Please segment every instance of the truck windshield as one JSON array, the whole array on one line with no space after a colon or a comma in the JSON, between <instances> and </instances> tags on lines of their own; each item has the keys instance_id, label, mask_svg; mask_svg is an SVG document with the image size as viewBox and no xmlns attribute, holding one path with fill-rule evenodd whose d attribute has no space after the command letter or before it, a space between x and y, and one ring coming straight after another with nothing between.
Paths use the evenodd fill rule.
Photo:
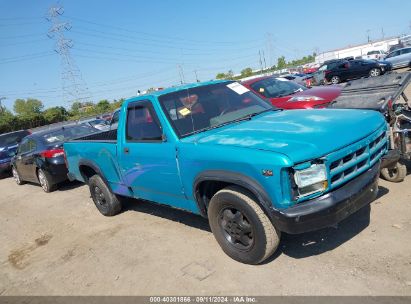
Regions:
<instances>
[{"instance_id":1,"label":"truck windshield","mask_svg":"<svg viewBox=\"0 0 411 304\"><path fill-rule=\"evenodd\" d=\"M224 82L182 90L176 92L163 95L159 98L160 103L167 117L180 137L184 137L196 133L244 119L251 119L251 117L260 113L274 109L272 105L265 101L237 82Z\"/></svg>"}]
</instances>

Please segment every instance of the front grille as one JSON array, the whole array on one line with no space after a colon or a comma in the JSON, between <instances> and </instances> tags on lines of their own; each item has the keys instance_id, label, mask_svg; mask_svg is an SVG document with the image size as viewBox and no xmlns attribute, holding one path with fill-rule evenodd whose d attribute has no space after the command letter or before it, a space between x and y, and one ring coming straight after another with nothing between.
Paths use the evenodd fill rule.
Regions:
<instances>
[{"instance_id":1,"label":"front grille","mask_svg":"<svg viewBox=\"0 0 411 304\"><path fill-rule=\"evenodd\" d=\"M333 153L332 153L325 158L329 173L329 189L335 188L345 183L373 166L386 152L388 148L388 141L385 126L364 139L354 144Z\"/></svg>"}]
</instances>

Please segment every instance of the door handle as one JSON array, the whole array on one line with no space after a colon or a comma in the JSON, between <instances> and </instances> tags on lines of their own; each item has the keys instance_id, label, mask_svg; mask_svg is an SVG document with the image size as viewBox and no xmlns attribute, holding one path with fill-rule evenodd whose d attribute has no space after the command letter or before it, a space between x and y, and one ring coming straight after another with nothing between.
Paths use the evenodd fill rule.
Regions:
<instances>
[{"instance_id":1,"label":"door handle","mask_svg":"<svg viewBox=\"0 0 411 304\"><path fill-rule=\"evenodd\" d=\"M129 153L129 148L126 147L122 150L124 150L124 153Z\"/></svg>"}]
</instances>

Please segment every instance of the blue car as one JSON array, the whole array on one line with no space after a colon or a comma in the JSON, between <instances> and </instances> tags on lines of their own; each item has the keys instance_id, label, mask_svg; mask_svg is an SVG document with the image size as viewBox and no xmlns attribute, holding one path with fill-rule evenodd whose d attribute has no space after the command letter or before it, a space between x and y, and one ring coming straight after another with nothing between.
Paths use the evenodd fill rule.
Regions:
<instances>
[{"instance_id":1,"label":"blue car","mask_svg":"<svg viewBox=\"0 0 411 304\"><path fill-rule=\"evenodd\" d=\"M17 150L18 143L26 136L31 133L27 130L20 130L22 131L17 131L9 133L1 134L0 137L0 175L11 172L11 159L15 154Z\"/></svg>"}]
</instances>

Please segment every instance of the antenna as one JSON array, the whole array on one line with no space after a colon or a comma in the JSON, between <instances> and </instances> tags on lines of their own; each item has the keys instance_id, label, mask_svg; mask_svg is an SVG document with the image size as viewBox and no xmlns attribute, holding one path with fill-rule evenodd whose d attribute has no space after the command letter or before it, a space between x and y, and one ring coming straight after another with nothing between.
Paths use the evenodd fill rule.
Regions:
<instances>
[{"instance_id":1,"label":"antenna","mask_svg":"<svg viewBox=\"0 0 411 304\"><path fill-rule=\"evenodd\" d=\"M61 78L62 82L63 98L66 102L83 101L89 101L91 97L85 82L82 77L80 71L71 55L70 49L73 48L73 40L65 38L65 32L71 30L71 24L68 22L64 22L59 19L64 13L63 6L55 5L48 10L46 18L51 24L47 37L56 41L55 51L61 56Z\"/></svg>"}]
</instances>

